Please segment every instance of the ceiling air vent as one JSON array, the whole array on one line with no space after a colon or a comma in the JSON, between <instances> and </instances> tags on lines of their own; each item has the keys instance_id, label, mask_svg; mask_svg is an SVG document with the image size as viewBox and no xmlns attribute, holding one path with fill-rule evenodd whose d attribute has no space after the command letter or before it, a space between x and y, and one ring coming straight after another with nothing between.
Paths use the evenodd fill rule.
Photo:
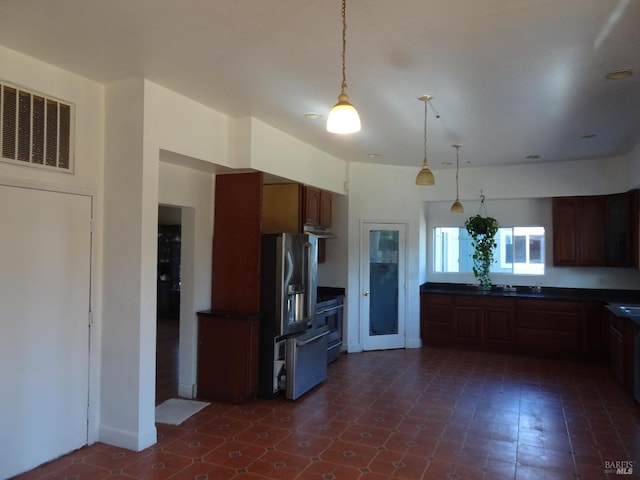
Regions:
<instances>
[{"instance_id":1,"label":"ceiling air vent","mask_svg":"<svg viewBox=\"0 0 640 480\"><path fill-rule=\"evenodd\" d=\"M26 165L73 173L73 128L74 108L72 104L2 82L0 82L0 140L1 160L11 163Z\"/></svg>"}]
</instances>

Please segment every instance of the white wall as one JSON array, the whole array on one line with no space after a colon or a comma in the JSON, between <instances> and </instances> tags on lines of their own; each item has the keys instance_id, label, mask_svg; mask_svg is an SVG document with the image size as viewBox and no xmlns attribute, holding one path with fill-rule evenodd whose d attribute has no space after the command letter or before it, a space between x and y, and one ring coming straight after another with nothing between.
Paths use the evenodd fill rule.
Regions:
<instances>
[{"instance_id":1,"label":"white wall","mask_svg":"<svg viewBox=\"0 0 640 480\"><path fill-rule=\"evenodd\" d=\"M156 443L156 434L154 409L155 401L155 367L158 171L158 153L152 154L152 148L145 144L145 115L144 80L130 80L110 85L106 91L105 176L104 255L105 259L103 301L102 385L100 441L138 451Z\"/></svg>"},{"instance_id":2,"label":"white wall","mask_svg":"<svg viewBox=\"0 0 640 480\"><path fill-rule=\"evenodd\" d=\"M347 169L346 162L308 145L295 138L260 121L252 118L249 122L242 122L243 127L251 129L249 135L238 137L246 140L248 136L251 142L249 166L254 169L286 178L300 183L312 185L335 193L344 194ZM237 164L245 165L246 161L236 161Z\"/></svg>"},{"instance_id":3,"label":"white wall","mask_svg":"<svg viewBox=\"0 0 640 480\"><path fill-rule=\"evenodd\" d=\"M420 267L418 259L420 233L419 228L422 209L422 195L434 193L434 190L423 190L415 185L417 169L395 168L387 166L358 163L351 163L349 171L348 238L348 272L346 313L347 321L346 342L348 352L362 351L360 320L361 299L360 256L362 222L403 222L407 224L406 237L407 242L406 295L406 345L415 347L420 345L419 332L419 277Z\"/></svg>"}]
</instances>

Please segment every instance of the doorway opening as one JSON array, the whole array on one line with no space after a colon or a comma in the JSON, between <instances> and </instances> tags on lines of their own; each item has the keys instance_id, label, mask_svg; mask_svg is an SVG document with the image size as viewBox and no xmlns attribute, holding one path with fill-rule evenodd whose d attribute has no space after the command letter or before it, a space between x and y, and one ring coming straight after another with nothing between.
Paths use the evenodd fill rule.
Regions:
<instances>
[{"instance_id":1,"label":"doorway opening","mask_svg":"<svg viewBox=\"0 0 640 480\"><path fill-rule=\"evenodd\" d=\"M180 207L159 206L158 213L158 248L157 271L157 325L156 348L156 405L178 396L179 368L180 297L181 293L181 243L182 213Z\"/></svg>"}]
</instances>

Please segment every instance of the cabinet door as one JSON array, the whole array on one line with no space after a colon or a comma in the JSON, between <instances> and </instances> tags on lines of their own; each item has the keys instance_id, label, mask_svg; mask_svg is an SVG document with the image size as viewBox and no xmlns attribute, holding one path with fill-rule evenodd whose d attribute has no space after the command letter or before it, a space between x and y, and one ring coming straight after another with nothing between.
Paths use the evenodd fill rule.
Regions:
<instances>
[{"instance_id":1,"label":"cabinet door","mask_svg":"<svg viewBox=\"0 0 640 480\"><path fill-rule=\"evenodd\" d=\"M588 197L559 197L553 199L553 231L554 265L559 266L604 266L606 262L606 201L604 196L590 196Z\"/></svg>"},{"instance_id":2,"label":"cabinet door","mask_svg":"<svg viewBox=\"0 0 640 480\"><path fill-rule=\"evenodd\" d=\"M604 266L606 263L606 229L605 214L606 202L605 197L597 196L591 197L580 197L580 214L578 236L578 257L580 265L589 266Z\"/></svg>"},{"instance_id":3,"label":"cabinet door","mask_svg":"<svg viewBox=\"0 0 640 480\"><path fill-rule=\"evenodd\" d=\"M320 205L319 226L326 228L330 228L332 221L332 193L322 190L320 193Z\"/></svg>"},{"instance_id":4,"label":"cabinet door","mask_svg":"<svg viewBox=\"0 0 640 480\"><path fill-rule=\"evenodd\" d=\"M607 237L606 260L608 266L621 267L638 267L638 190L608 196L606 202L607 228L606 233Z\"/></svg>"},{"instance_id":5,"label":"cabinet door","mask_svg":"<svg viewBox=\"0 0 640 480\"><path fill-rule=\"evenodd\" d=\"M553 223L553 251L554 255L553 262L555 266L573 266L578 264L577 249L577 240L578 212L577 201L575 197L561 197L552 199Z\"/></svg>"},{"instance_id":6,"label":"cabinet door","mask_svg":"<svg viewBox=\"0 0 640 480\"><path fill-rule=\"evenodd\" d=\"M420 319L420 334L422 342L426 345L445 345L451 342L452 335L453 313L453 296L449 295L433 294L421 294Z\"/></svg>"},{"instance_id":7,"label":"cabinet door","mask_svg":"<svg viewBox=\"0 0 640 480\"><path fill-rule=\"evenodd\" d=\"M611 370L616 378L623 384L625 380L624 375L625 347L623 335L611 325L609 327L609 344L610 366Z\"/></svg>"},{"instance_id":8,"label":"cabinet door","mask_svg":"<svg viewBox=\"0 0 640 480\"><path fill-rule=\"evenodd\" d=\"M229 316L199 315L198 324L198 397L205 399L240 404L255 397L257 391L258 373L259 319L234 318Z\"/></svg>"},{"instance_id":9,"label":"cabinet door","mask_svg":"<svg viewBox=\"0 0 640 480\"><path fill-rule=\"evenodd\" d=\"M213 245L212 291L212 305L218 310L252 313L260 311L260 261L261 239L262 199L263 182L261 173L216 175L214 232Z\"/></svg>"},{"instance_id":10,"label":"cabinet door","mask_svg":"<svg viewBox=\"0 0 640 480\"><path fill-rule=\"evenodd\" d=\"M455 316L453 332L454 339L457 343L474 344L481 344L483 335L482 330L482 311L476 308L456 307L455 310Z\"/></svg>"},{"instance_id":11,"label":"cabinet door","mask_svg":"<svg viewBox=\"0 0 640 480\"><path fill-rule=\"evenodd\" d=\"M320 224L320 190L314 187L304 186L304 225L317 226Z\"/></svg>"},{"instance_id":12,"label":"cabinet door","mask_svg":"<svg viewBox=\"0 0 640 480\"><path fill-rule=\"evenodd\" d=\"M301 214L300 209L301 200L300 195L300 184L266 184L263 188L262 225L262 233L278 233L283 232L294 233L298 233L302 231L300 221Z\"/></svg>"},{"instance_id":13,"label":"cabinet door","mask_svg":"<svg viewBox=\"0 0 640 480\"><path fill-rule=\"evenodd\" d=\"M511 344L513 340L513 328L514 330L513 310L493 309L487 309L485 314L486 320L485 344L503 345L507 346Z\"/></svg>"}]
</instances>

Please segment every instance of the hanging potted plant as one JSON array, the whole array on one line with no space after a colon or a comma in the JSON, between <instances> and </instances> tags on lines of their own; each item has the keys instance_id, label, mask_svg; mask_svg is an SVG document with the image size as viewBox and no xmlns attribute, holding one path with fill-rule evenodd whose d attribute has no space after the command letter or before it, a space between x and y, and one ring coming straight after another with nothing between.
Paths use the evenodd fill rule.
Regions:
<instances>
[{"instance_id":1,"label":"hanging potted plant","mask_svg":"<svg viewBox=\"0 0 640 480\"><path fill-rule=\"evenodd\" d=\"M480 213L469 218L465 223L465 227L472 240L471 246L475 249L472 255L473 263L473 271L474 275L479 282L481 288L488 290L491 288L490 267L493 262L494 256L494 249L498 246L494 239L499 227L498 221L494 218L487 216L482 216Z\"/></svg>"}]
</instances>

